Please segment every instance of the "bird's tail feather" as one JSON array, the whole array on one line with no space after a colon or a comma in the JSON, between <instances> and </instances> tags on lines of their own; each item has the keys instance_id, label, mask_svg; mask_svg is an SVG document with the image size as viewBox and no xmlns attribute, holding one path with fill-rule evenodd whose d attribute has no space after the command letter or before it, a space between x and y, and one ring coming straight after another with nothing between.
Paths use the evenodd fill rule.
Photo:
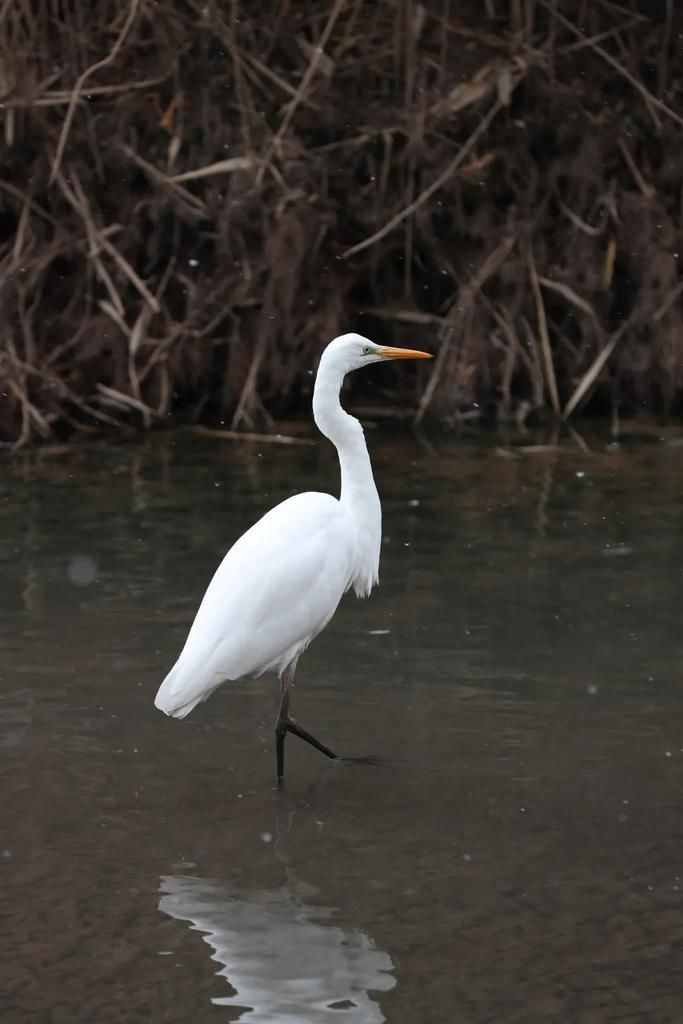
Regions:
<instances>
[{"instance_id":1,"label":"bird's tail feather","mask_svg":"<svg viewBox=\"0 0 683 1024\"><path fill-rule=\"evenodd\" d=\"M156 708L169 716L181 719L187 716L194 708L211 694L218 684L207 678L201 671L189 673L179 661L171 670L163 681L156 695L154 703Z\"/></svg>"}]
</instances>

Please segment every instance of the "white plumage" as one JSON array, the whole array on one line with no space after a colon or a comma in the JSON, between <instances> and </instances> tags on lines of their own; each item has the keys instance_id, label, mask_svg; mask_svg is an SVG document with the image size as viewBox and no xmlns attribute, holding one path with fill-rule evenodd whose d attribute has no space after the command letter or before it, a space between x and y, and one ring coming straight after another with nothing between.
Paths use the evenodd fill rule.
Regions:
<instances>
[{"instance_id":1,"label":"white plumage","mask_svg":"<svg viewBox=\"0 0 683 1024\"><path fill-rule=\"evenodd\" d=\"M356 555L354 531L350 527L348 514L333 496L312 492L295 495L268 512L235 543L221 563L205 594L180 657L159 690L154 704L166 713L182 719L223 681L273 670L280 674L326 625L351 582ZM296 555L296 584L292 578L292 557Z\"/></svg>"},{"instance_id":2,"label":"white plumage","mask_svg":"<svg viewBox=\"0 0 683 1024\"><path fill-rule=\"evenodd\" d=\"M344 593L352 586L359 597L367 596L377 581L381 538L381 508L360 423L342 410L338 396L346 372L383 359L427 357L425 353L379 346L358 335L348 334L334 340L323 352L314 390L313 408L316 425L338 448L341 472L341 498L316 492L294 495L267 513L233 544L218 568L205 593L180 656L158 690L154 705L168 715L182 719L223 682L275 670L282 681L282 701L278 723L278 776L282 775L283 742L286 731L294 732L331 757L336 756L298 726L289 715L289 688L299 655L330 621Z\"/></svg>"}]
</instances>

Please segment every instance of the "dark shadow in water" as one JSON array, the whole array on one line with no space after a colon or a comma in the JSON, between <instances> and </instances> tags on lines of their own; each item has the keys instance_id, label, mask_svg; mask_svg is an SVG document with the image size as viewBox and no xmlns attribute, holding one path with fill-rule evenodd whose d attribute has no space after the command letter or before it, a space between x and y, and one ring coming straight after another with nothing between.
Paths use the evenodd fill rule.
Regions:
<instances>
[{"instance_id":1,"label":"dark shadow in water","mask_svg":"<svg viewBox=\"0 0 683 1024\"><path fill-rule=\"evenodd\" d=\"M236 1019L254 1024L321 1024L333 1020L345 1020L357 1024L379 1024L386 1020L381 1008L369 993L390 991L396 984L391 956L377 947L371 937L358 928L345 929L331 922L337 910L313 903L318 889L296 879L282 847L292 824L296 810L290 810L284 831L276 827L275 854L287 871L287 880L281 888L245 890L228 881L185 875L161 876L159 909L173 919L190 922L191 928L204 933L204 941L214 950L210 958L222 965L217 975L225 978L235 994L211 999L214 1005L238 1007L246 1010Z\"/></svg>"}]
</instances>

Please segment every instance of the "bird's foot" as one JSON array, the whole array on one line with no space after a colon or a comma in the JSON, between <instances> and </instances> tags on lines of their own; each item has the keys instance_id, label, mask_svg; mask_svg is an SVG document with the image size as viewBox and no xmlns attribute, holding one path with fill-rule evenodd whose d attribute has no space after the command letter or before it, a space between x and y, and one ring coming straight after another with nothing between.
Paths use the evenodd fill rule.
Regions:
<instances>
[{"instance_id":1,"label":"bird's foot","mask_svg":"<svg viewBox=\"0 0 683 1024\"><path fill-rule=\"evenodd\" d=\"M331 760L336 760L338 756L306 730L301 727L292 717L287 717L286 724L287 731L297 736L322 753Z\"/></svg>"}]
</instances>

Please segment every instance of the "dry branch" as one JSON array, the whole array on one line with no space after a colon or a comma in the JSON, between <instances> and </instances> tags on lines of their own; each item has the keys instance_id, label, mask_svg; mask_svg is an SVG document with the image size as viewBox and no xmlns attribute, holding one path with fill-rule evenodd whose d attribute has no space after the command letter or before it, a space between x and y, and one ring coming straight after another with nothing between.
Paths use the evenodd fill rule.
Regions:
<instances>
[{"instance_id":1,"label":"dry branch","mask_svg":"<svg viewBox=\"0 0 683 1024\"><path fill-rule=\"evenodd\" d=\"M484 117L462 146L456 156L441 174L409 204L393 217L380 229L367 238L342 252L342 258L347 259L380 241L408 218L412 216L451 178L480 138L482 137L501 108L501 104L498 100L493 103Z\"/></svg>"},{"instance_id":2,"label":"dry branch","mask_svg":"<svg viewBox=\"0 0 683 1024\"><path fill-rule=\"evenodd\" d=\"M109 54L105 57L88 68L80 75L72 91L51 169L50 176L50 182L54 181L59 171L75 109L86 81L91 75L113 63L122 47L137 14L140 0L131 0L130 7L122 28Z\"/></svg>"},{"instance_id":3,"label":"dry branch","mask_svg":"<svg viewBox=\"0 0 683 1024\"><path fill-rule=\"evenodd\" d=\"M544 362L547 386L553 410L558 416L560 412L560 405L550 340L548 332L547 320L532 248L530 245L528 252L528 263L533 295L536 306L536 315Z\"/></svg>"}]
</instances>

